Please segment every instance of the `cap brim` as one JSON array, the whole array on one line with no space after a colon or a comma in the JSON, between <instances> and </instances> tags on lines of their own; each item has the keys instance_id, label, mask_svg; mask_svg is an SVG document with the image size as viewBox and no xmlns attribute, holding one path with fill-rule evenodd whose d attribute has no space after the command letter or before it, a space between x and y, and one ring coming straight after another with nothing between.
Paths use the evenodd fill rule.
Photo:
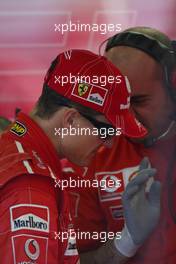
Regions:
<instances>
[{"instance_id":1,"label":"cap brim","mask_svg":"<svg viewBox=\"0 0 176 264\"><path fill-rule=\"evenodd\" d=\"M123 114L119 115L115 115L108 118L111 123L117 128L120 128L122 133L123 134L129 137L134 138L141 138L145 137L148 133L148 132L144 126L138 121L130 111L124 109Z\"/></svg>"}]
</instances>

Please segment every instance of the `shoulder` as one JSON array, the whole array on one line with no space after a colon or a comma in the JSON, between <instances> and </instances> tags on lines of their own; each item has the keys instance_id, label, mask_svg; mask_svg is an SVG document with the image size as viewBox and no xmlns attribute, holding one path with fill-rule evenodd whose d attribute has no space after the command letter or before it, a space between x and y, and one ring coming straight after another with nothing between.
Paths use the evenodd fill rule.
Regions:
<instances>
[{"instance_id":1,"label":"shoulder","mask_svg":"<svg viewBox=\"0 0 176 264\"><path fill-rule=\"evenodd\" d=\"M45 164L42 161L39 155L34 151L29 148L28 148L19 141L14 140L1 137L0 140L0 147L1 145L0 154L0 186L2 186L8 182L10 180L18 176L29 174L37 174L43 176L47 176L52 177L51 169Z\"/></svg>"}]
</instances>

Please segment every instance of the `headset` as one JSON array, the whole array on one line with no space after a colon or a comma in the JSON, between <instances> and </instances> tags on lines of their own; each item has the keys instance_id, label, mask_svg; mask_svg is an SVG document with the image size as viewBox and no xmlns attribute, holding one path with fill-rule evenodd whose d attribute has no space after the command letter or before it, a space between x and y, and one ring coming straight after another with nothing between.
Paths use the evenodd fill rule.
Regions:
<instances>
[{"instance_id":1,"label":"headset","mask_svg":"<svg viewBox=\"0 0 176 264\"><path fill-rule=\"evenodd\" d=\"M162 67L164 71L163 82L164 80L164 85L168 91L174 103L176 103L176 41L172 40L169 47L154 38L145 34L132 31L129 30L113 36L113 37L109 38L106 46L105 51L107 51L114 47L119 46L127 46L136 48L141 50L148 54L152 57L158 62L159 62ZM166 180L168 196L168 207L173 221L176 225L176 211L174 207L174 195L175 191L174 186L175 180L173 175L174 167L176 167L176 146L173 152L173 156L169 162L167 170ZM159 139L165 136L171 129L176 119L176 114L173 112L172 121L169 127L163 134L156 138L151 138L145 141L144 144L147 148L151 146Z\"/></svg>"},{"instance_id":2,"label":"headset","mask_svg":"<svg viewBox=\"0 0 176 264\"><path fill-rule=\"evenodd\" d=\"M109 38L106 46L105 51L107 51L114 47L119 46L127 46L139 49L143 51L152 57L158 62L159 62L162 67L164 71L164 77L163 79L164 83L168 90L173 101L176 102L176 41L171 41L170 46L171 47L169 47L165 45L161 42L150 36L146 34L136 32L132 31L129 30L113 36L113 37Z\"/></svg>"},{"instance_id":3,"label":"headset","mask_svg":"<svg viewBox=\"0 0 176 264\"><path fill-rule=\"evenodd\" d=\"M163 69L163 78L164 86L168 92L175 105L176 101L176 41L170 41L170 45L164 45L161 41L157 40L153 37L144 33L141 33L133 31L127 30L127 31L117 34L112 37L108 39L105 50L106 52L114 47L121 46L127 46L135 48L141 50L146 53L152 57L160 64ZM152 146L156 141L166 136L172 128L175 123L176 117L176 110L171 116L171 121L170 125L166 131L156 138L150 137L144 140L144 146L148 147Z\"/></svg>"}]
</instances>

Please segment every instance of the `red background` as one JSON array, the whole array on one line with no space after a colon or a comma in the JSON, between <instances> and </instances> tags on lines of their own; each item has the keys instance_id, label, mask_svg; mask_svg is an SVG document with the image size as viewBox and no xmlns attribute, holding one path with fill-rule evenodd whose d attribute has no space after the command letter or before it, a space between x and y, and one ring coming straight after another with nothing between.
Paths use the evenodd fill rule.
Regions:
<instances>
[{"instance_id":1,"label":"red background","mask_svg":"<svg viewBox=\"0 0 176 264\"><path fill-rule=\"evenodd\" d=\"M146 1L136 0L92 0L87 1L75 0L32 0L28 1L20 0L7 0L0 2L0 114L10 118L14 118L14 111L16 107L22 108L24 112L29 112L41 92L44 75L52 60L61 51L71 48L79 48L90 49L96 52L98 51L98 45L104 40L115 33L111 32L104 35L99 32L68 32L63 35L54 31L55 27L54 24L62 23L66 23L70 21L78 23L106 23L122 24L122 30L128 27L137 26L149 26L157 28L168 34L172 38L176 38L175 15L176 17L176 0L150 0Z\"/></svg>"}]
</instances>

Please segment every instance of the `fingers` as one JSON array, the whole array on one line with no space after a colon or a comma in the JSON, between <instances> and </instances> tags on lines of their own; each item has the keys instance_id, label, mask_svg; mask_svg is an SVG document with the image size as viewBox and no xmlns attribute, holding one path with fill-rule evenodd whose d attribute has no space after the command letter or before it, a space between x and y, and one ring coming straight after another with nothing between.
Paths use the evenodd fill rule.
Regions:
<instances>
[{"instance_id":1,"label":"fingers","mask_svg":"<svg viewBox=\"0 0 176 264\"><path fill-rule=\"evenodd\" d=\"M149 168L150 165L148 157L144 157L140 164L139 169L139 171L145 169Z\"/></svg>"},{"instance_id":2,"label":"fingers","mask_svg":"<svg viewBox=\"0 0 176 264\"><path fill-rule=\"evenodd\" d=\"M140 170L136 177L129 182L127 186L128 188L132 185L141 185L145 184L147 180L151 177L153 177L156 173L157 170L153 168L149 168L151 169L143 169L141 172Z\"/></svg>"},{"instance_id":3,"label":"fingers","mask_svg":"<svg viewBox=\"0 0 176 264\"><path fill-rule=\"evenodd\" d=\"M129 182L123 194L123 199L127 200L132 198L136 193L139 193L139 195L145 195L145 186L149 178L154 176L156 173L156 169L143 169L142 171L138 173L138 174L134 179Z\"/></svg>"},{"instance_id":4,"label":"fingers","mask_svg":"<svg viewBox=\"0 0 176 264\"><path fill-rule=\"evenodd\" d=\"M146 184L149 179L155 175L157 170L153 168L149 168L149 159L146 157L141 161L139 171L136 177L129 182L123 194L123 196L122 200L125 201L131 200L137 194L139 199L143 200L145 196L145 192ZM151 197L152 203L157 203L157 200L159 203L160 198L157 198L161 196L159 195L160 191L159 187L160 188L158 184L154 184L152 188L150 189L151 193Z\"/></svg>"},{"instance_id":5,"label":"fingers","mask_svg":"<svg viewBox=\"0 0 176 264\"><path fill-rule=\"evenodd\" d=\"M149 191L148 198L149 201L152 206L156 206L155 207L160 205L161 191L161 183L158 181L154 181L151 186Z\"/></svg>"},{"instance_id":6,"label":"fingers","mask_svg":"<svg viewBox=\"0 0 176 264\"><path fill-rule=\"evenodd\" d=\"M124 193L123 192L123 196L122 199L125 200L129 200L138 192L139 188L139 186L138 185L134 185L134 186L129 187L131 188L126 189Z\"/></svg>"}]
</instances>

